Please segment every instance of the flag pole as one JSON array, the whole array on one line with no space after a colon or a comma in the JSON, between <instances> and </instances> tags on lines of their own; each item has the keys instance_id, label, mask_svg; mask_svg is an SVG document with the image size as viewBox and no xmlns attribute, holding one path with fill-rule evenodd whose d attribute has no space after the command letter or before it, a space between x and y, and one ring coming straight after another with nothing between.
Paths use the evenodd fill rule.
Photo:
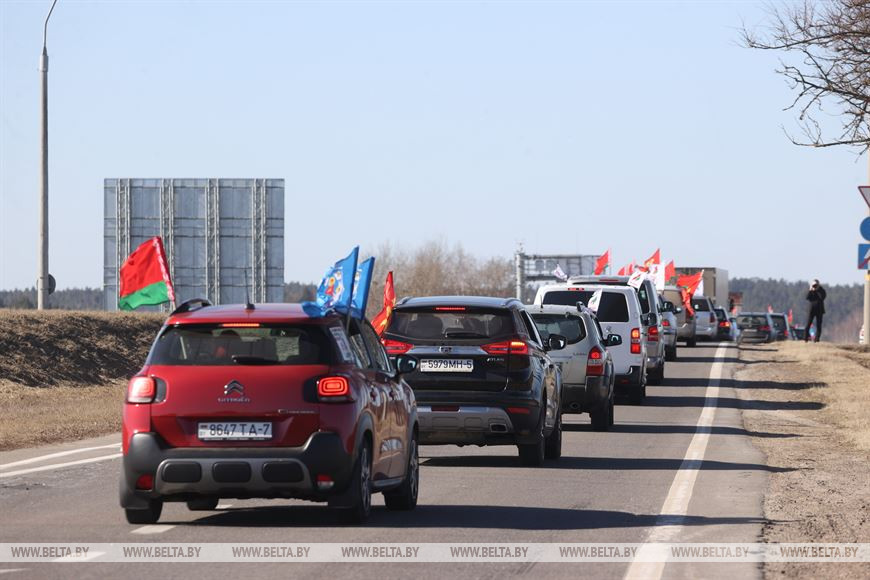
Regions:
<instances>
[{"instance_id":1,"label":"flag pole","mask_svg":"<svg viewBox=\"0 0 870 580\"><path fill-rule=\"evenodd\" d=\"M351 277L350 286L350 298L347 311L346 318L346 331L349 336L350 332L351 312L352 308L353 300L354 285L358 269L358 253L353 268L353 273Z\"/></svg>"}]
</instances>

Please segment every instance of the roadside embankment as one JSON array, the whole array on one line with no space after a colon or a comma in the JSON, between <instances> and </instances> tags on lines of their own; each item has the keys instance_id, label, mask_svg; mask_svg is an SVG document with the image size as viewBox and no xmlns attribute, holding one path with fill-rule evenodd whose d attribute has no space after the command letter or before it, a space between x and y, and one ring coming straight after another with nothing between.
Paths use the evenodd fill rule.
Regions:
<instances>
[{"instance_id":1,"label":"roadside embankment","mask_svg":"<svg viewBox=\"0 0 870 580\"><path fill-rule=\"evenodd\" d=\"M743 403L745 428L753 438L753 443L767 455L767 464L785 469L771 472L764 504L766 523L763 532L764 542L870 542L870 378L870 348L820 343L805 343L801 341L761 345L744 344L740 349L741 365L735 377L736 390ZM814 578L858 578L867 573L866 564L792 563L767 563L764 569L765 577Z\"/></svg>"},{"instance_id":2,"label":"roadside embankment","mask_svg":"<svg viewBox=\"0 0 870 580\"><path fill-rule=\"evenodd\" d=\"M85 438L119 431L121 410L127 379L141 368L154 337L166 316L159 314L135 314L94 312L11 310L0 309L0 450Z\"/></svg>"}]
</instances>

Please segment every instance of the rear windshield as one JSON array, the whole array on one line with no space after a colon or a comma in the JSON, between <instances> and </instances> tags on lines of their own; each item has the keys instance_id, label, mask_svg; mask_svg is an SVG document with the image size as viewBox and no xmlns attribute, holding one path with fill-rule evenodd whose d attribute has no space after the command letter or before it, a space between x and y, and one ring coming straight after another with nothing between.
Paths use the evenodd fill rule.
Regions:
<instances>
[{"instance_id":1,"label":"rear windshield","mask_svg":"<svg viewBox=\"0 0 870 580\"><path fill-rule=\"evenodd\" d=\"M780 330L786 328L786 320L784 315L777 315L773 314L775 315L771 315L772 320L774 325L776 329Z\"/></svg>"},{"instance_id":2,"label":"rear windshield","mask_svg":"<svg viewBox=\"0 0 870 580\"><path fill-rule=\"evenodd\" d=\"M574 344L582 340L586 337L586 330L584 325L582 319L577 316L573 316L554 314L532 314L532 318L545 344L551 334L558 334L564 336L567 340L567 344Z\"/></svg>"},{"instance_id":3,"label":"rear windshield","mask_svg":"<svg viewBox=\"0 0 870 580\"><path fill-rule=\"evenodd\" d=\"M718 321L726 321L727 319L727 315L724 309L720 308L715 308L714 310Z\"/></svg>"},{"instance_id":4,"label":"rear windshield","mask_svg":"<svg viewBox=\"0 0 870 580\"><path fill-rule=\"evenodd\" d=\"M667 290L667 289L662 292L665 300L672 302L676 306L680 306L682 303L682 299L681 292L677 290Z\"/></svg>"},{"instance_id":5,"label":"rear windshield","mask_svg":"<svg viewBox=\"0 0 870 580\"><path fill-rule=\"evenodd\" d=\"M390 335L395 335L414 340L449 339L485 339L516 335L513 318L509 310L456 307L436 307L421 309L406 309L394 311L391 323L387 331Z\"/></svg>"},{"instance_id":6,"label":"rear windshield","mask_svg":"<svg viewBox=\"0 0 870 580\"><path fill-rule=\"evenodd\" d=\"M628 305L624 294L617 292L602 291L601 299L597 311L597 318L602 322L629 322L629 317ZM548 292L544 295L543 304L573 305L580 301L587 305L594 292L590 290L561 290Z\"/></svg>"},{"instance_id":7,"label":"rear windshield","mask_svg":"<svg viewBox=\"0 0 870 580\"><path fill-rule=\"evenodd\" d=\"M700 311L705 312L710 311L710 305L708 299L704 298L693 297L692 302L693 309L696 311Z\"/></svg>"},{"instance_id":8,"label":"rear windshield","mask_svg":"<svg viewBox=\"0 0 870 580\"><path fill-rule=\"evenodd\" d=\"M650 304L650 298L646 288L648 288L647 284L643 284L637 289L637 293L642 313L645 314L649 313L651 309Z\"/></svg>"},{"instance_id":9,"label":"rear windshield","mask_svg":"<svg viewBox=\"0 0 870 580\"><path fill-rule=\"evenodd\" d=\"M332 349L332 343L319 325L285 325L250 327L229 327L218 325L183 325L167 328L154 345L149 358L149 365L211 365L226 366L240 364L262 364L295 365L330 364Z\"/></svg>"},{"instance_id":10,"label":"rear windshield","mask_svg":"<svg viewBox=\"0 0 870 580\"><path fill-rule=\"evenodd\" d=\"M760 326L767 325L767 318L763 316L741 316L737 318L737 322L739 327L755 327Z\"/></svg>"}]
</instances>

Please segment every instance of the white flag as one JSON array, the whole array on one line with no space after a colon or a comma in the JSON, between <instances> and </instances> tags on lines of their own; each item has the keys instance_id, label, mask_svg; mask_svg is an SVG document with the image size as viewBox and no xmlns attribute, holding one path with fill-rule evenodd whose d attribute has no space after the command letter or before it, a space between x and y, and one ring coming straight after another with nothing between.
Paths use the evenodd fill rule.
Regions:
<instances>
[{"instance_id":1,"label":"white flag","mask_svg":"<svg viewBox=\"0 0 870 580\"><path fill-rule=\"evenodd\" d=\"M589 300L587 305L586 305L588 309L597 314L597 313L602 295L602 291L598 290L593 293Z\"/></svg>"},{"instance_id":2,"label":"white flag","mask_svg":"<svg viewBox=\"0 0 870 580\"><path fill-rule=\"evenodd\" d=\"M567 281L568 277L566 273L562 270L561 266L557 263L556 267L552 273L556 278L562 281Z\"/></svg>"},{"instance_id":3,"label":"white flag","mask_svg":"<svg viewBox=\"0 0 870 580\"><path fill-rule=\"evenodd\" d=\"M636 290L638 290L646 276L646 273L640 270L635 270L629 278L627 284Z\"/></svg>"}]
</instances>

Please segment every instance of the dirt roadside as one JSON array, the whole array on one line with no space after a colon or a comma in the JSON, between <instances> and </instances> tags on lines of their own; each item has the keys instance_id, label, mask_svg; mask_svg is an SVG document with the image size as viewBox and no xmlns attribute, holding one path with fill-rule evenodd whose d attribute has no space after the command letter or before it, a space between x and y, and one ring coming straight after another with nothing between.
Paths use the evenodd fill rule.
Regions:
<instances>
[{"instance_id":1,"label":"dirt roadside","mask_svg":"<svg viewBox=\"0 0 870 580\"><path fill-rule=\"evenodd\" d=\"M0 450L86 438L120 431L120 413L128 379L141 368L151 344L165 316L157 314L140 314L52 311L0 310Z\"/></svg>"},{"instance_id":2,"label":"dirt roadside","mask_svg":"<svg viewBox=\"0 0 870 580\"><path fill-rule=\"evenodd\" d=\"M764 542L870 542L870 349L820 343L782 342L772 345L741 345L739 355L741 363L735 377L735 390L743 401L745 429L753 435L753 443L766 454L768 465L788 468L770 473L769 487L765 495L764 510L768 522L763 531ZM765 578L866 578L870 572L869 564L831 564L823 563L767 563L764 568Z\"/></svg>"}]
</instances>

